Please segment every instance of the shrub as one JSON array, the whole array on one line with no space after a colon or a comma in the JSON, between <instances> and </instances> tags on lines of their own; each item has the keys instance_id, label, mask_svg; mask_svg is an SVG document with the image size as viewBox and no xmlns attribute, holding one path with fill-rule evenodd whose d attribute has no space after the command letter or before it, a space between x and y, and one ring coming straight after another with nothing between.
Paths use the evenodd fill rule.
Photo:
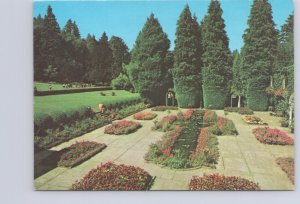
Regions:
<instances>
[{"instance_id":1,"label":"shrub","mask_svg":"<svg viewBox=\"0 0 300 204\"><path fill-rule=\"evenodd\" d=\"M135 105L128 106L124 108L123 108L118 112L122 117L126 117L137 112L142 110L146 108L145 104L140 102L141 103L138 103Z\"/></svg>"},{"instance_id":2,"label":"shrub","mask_svg":"<svg viewBox=\"0 0 300 204\"><path fill-rule=\"evenodd\" d=\"M254 114L253 110L249 109L251 108L245 107L242 107L238 108L237 112L242 115L250 115Z\"/></svg>"},{"instance_id":3,"label":"shrub","mask_svg":"<svg viewBox=\"0 0 300 204\"><path fill-rule=\"evenodd\" d=\"M229 112L237 112L238 110L238 108L236 107L226 107L225 106L224 111Z\"/></svg>"},{"instance_id":4,"label":"shrub","mask_svg":"<svg viewBox=\"0 0 300 204\"><path fill-rule=\"evenodd\" d=\"M77 142L69 147L66 148L61 151L64 152L61 156L60 160L58 162L58 166L69 167L73 167L85 161L96 154L103 150L107 146L104 144L97 143L95 142L86 141L84 142Z\"/></svg>"},{"instance_id":5,"label":"shrub","mask_svg":"<svg viewBox=\"0 0 300 204\"><path fill-rule=\"evenodd\" d=\"M104 191L111 190L122 190L126 191L133 190L135 191L140 190L148 190L150 187L152 181L152 177L149 173L142 169L138 167L130 166L122 164L121 165L117 165L111 162L108 162L92 170L79 181L75 182L71 187L71 190L83 190L87 191L91 190L95 191L106 190Z\"/></svg>"},{"instance_id":6,"label":"shrub","mask_svg":"<svg viewBox=\"0 0 300 204\"><path fill-rule=\"evenodd\" d=\"M123 120L121 121L113 122L111 125L105 128L104 133L109 134L120 135L125 134L129 134L135 131L141 127L143 126L139 123L131 121Z\"/></svg>"},{"instance_id":7,"label":"shrub","mask_svg":"<svg viewBox=\"0 0 300 204\"><path fill-rule=\"evenodd\" d=\"M276 161L277 163L281 168L287 175L291 182L294 184L295 179L294 172L294 159L292 158L277 158Z\"/></svg>"},{"instance_id":8,"label":"shrub","mask_svg":"<svg viewBox=\"0 0 300 204\"><path fill-rule=\"evenodd\" d=\"M155 130L159 130L157 129L164 131L164 132L170 129L171 125L177 120L177 116L175 115L169 115L164 117L163 117L161 121L157 122L153 128Z\"/></svg>"},{"instance_id":9,"label":"shrub","mask_svg":"<svg viewBox=\"0 0 300 204\"><path fill-rule=\"evenodd\" d=\"M239 190L249 191L260 190L260 188L258 184L243 178L234 176L226 176L218 174L206 175L206 174L202 177L198 177L194 176L191 180L189 186L189 190L197 190L224 191L232 191L236 190L241 191Z\"/></svg>"},{"instance_id":10,"label":"shrub","mask_svg":"<svg viewBox=\"0 0 300 204\"><path fill-rule=\"evenodd\" d=\"M135 119L138 120L150 120L154 119L157 115L156 113L146 112L140 112L133 115L134 120Z\"/></svg>"},{"instance_id":11,"label":"shrub","mask_svg":"<svg viewBox=\"0 0 300 204\"><path fill-rule=\"evenodd\" d=\"M217 115L215 111L210 110L206 110L204 114L203 121L206 123L215 123L217 120Z\"/></svg>"},{"instance_id":12,"label":"shrub","mask_svg":"<svg viewBox=\"0 0 300 204\"><path fill-rule=\"evenodd\" d=\"M258 127L260 128L256 128L252 131L256 138L256 139L262 143L267 144L286 145L292 145L294 144L294 140L291 138L285 133L277 129L272 129L268 127L263 127L265 128Z\"/></svg>"},{"instance_id":13,"label":"shrub","mask_svg":"<svg viewBox=\"0 0 300 204\"><path fill-rule=\"evenodd\" d=\"M247 106L251 109L255 111L266 111L268 108L268 96L265 90L267 86L264 86L264 83L256 80L254 79L255 80L250 80L247 87L246 94L247 102Z\"/></svg>"},{"instance_id":14,"label":"shrub","mask_svg":"<svg viewBox=\"0 0 300 204\"><path fill-rule=\"evenodd\" d=\"M251 124L267 125L267 123L266 123L260 118L256 116L251 115L247 115L243 117L243 119L246 123Z\"/></svg>"},{"instance_id":15,"label":"shrub","mask_svg":"<svg viewBox=\"0 0 300 204\"><path fill-rule=\"evenodd\" d=\"M120 73L120 75L116 78L112 80L112 85L113 89L120 90L120 89L123 90L129 90L133 87L128 77L124 74Z\"/></svg>"},{"instance_id":16,"label":"shrub","mask_svg":"<svg viewBox=\"0 0 300 204\"><path fill-rule=\"evenodd\" d=\"M173 110L178 110L178 107L172 106L157 106L155 107L154 107L150 110L154 111L158 111Z\"/></svg>"},{"instance_id":17,"label":"shrub","mask_svg":"<svg viewBox=\"0 0 300 204\"><path fill-rule=\"evenodd\" d=\"M101 97L102 96L106 96L107 95L103 92L100 92Z\"/></svg>"}]
</instances>

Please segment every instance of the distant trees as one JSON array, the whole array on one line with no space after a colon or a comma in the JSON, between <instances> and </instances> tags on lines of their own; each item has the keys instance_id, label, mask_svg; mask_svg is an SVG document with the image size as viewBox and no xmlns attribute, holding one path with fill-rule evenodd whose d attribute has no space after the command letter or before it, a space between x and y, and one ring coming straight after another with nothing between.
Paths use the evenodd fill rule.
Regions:
<instances>
[{"instance_id":1,"label":"distant trees","mask_svg":"<svg viewBox=\"0 0 300 204\"><path fill-rule=\"evenodd\" d=\"M248 26L243 37L244 39L244 62L243 64L244 68L248 73L247 88L246 92L247 102L247 106L253 110L262 111L267 110L268 106L268 97L266 93L266 89L270 84L270 78L272 75L273 69L275 66L275 60L277 53L277 32L275 29L275 25L273 21L272 12L271 6L267 0L254 0L248 21Z\"/></svg>"},{"instance_id":2,"label":"distant trees","mask_svg":"<svg viewBox=\"0 0 300 204\"><path fill-rule=\"evenodd\" d=\"M88 35L86 39L81 38L80 32L76 22L69 19L63 29L61 30L58 24L55 16L50 5L48 6L47 13L44 18L39 15L33 19L34 27L34 80L39 81L55 81L63 83L79 82L100 83L98 82L109 84L111 80L121 73L123 63L129 63L130 57L127 47L121 38L114 36L109 41L105 31L102 35L99 41L93 35Z\"/></svg>"},{"instance_id":3,"label":"distant trees","mask_svg":"<svg viewBox=\"0 0 300 204\"><path fill-rule=\"evenodd\" d=\"M162 28L158 20L154 16L152 13L148 18L143 28L140 32L135 42L135 44L132 50L132 56L130 64L126 68L130 79L136 91L140 93L142 97L146 99L148 103L155 105L159 104L163 104L165 100L165 94L170 85L170 79L168 79L168 72L171 67L168 66L169 64L167 55L170 44L169 40L166 33L164 33Z\"/></svg>"},{"instance_id":4,"label":"distant trees","mask_svg":"<svg viewBox=\"0 0 300 204\"><path fill-rule=\"evenodd\" d=\"M187 108L188 107L200 107L200 100L202 100L201 91L201 52L200 35L199 26L197 22L197 19L192 17L190 10L188 5L186 5L179 18L177 22L176 36L174 52L174 68L172 71L174 86L179 107Z\"/></svg>"},{"instance_id":5,"label":"distant trees","mask_svg":"<svg viewBox=\"0 0 300 204\"><path fill-rule=\"evenodd\" d=\"M203 85L204 107L208 107L216 109L224 108L229 97L230 91L230 83L232 79L232 60L231 53L229 49L229 41L225 29L225 25L224 21L222 17L222 10L219 1L215 0L211 0L206 16L204 18L203 23L201 26L201 31L203 51L202 60L203 58L203 66L202 71Z\"/></svg>"}]
</instances>

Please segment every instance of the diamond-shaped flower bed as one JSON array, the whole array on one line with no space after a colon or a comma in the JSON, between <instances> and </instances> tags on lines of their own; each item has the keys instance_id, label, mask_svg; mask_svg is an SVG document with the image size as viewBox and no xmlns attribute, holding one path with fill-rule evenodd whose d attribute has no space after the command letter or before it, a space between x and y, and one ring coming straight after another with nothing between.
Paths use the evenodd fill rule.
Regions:
<instances>
[{"instance_id":1,"label":"diamond-shaped flower bed","mask_svg":"<svg viewBox=\"0 0 300 204\"><path fill-rule=\"evenodd\" d=\"M233 176L226 176L218 174L213 174L211 175L205 175L202 177L196 177L196 176L191 179L189 186L189 190L193 190L212 191L242 191L240 190L247 191L251 191L260 190L260 188L258 184L244 178Z\"/></svg>"},{"instance_id":2,"label":"diamond-shaped flower bed","mask_svg":"<svg viewBox=\"0 0 300 204\"><path fill-rule=\"evenodd\" d=\"M147 190L150 188L153 178L149 173L142 169L138 167L130 166L122 164L121 165L117 165L111 162L105 164L97 167L98 168L93 169L79 181L75 182L71 187L71 190L92 191L97 191L120 190L129 191L131 190L136 191L143 190Z\"/></svg>"},{"instance_id":3,"label":"diamond-shaped flower bed","mask_svg":"<svg viewBox=\"0 0 300 204\"><path fill-rule=\"evenodd\" d=\"M73 167L80 164L101 151L105 148L106 148L106 145L100 143L88 141L85 141L81 142L77 142L69 147L66 148L62 150L62 154L59 161L58 162L58 166L69 167Z\"/></svg>"},{"instance_id":4,"label":"diamond-shaped flower bed","mask_svg":"<svg viewBox=\"0 0 300 204\"><path fill-rule=\"evenodd\" d=\"M292 145L294 144L294 140L285 133L277 129L272 129L268 127L258 127L260 128L256 128L252 131L256 138L256 139L262 143L266 144L285 145Z\"/></svg>"},{"instance_id":5,"label":"diamond-shaped flower bed","mask_svg":"<svg viewBox=\"0 0 300 204\"><path fill-rule=\"evenodd\" d=\"M139 120L150 120L154 119L157 115L156 113L148 112L140 112L133 115L133 117L134 119Z\"/></svg>"},{"instance_id":6,"label":"diamond-shaped flower bed","mask_svg":"<svg viewBox=\"0 0 300 204\"><path fill-rule=\"evenodd\" d=\"M110 125L105 128L104 133L109 134L117 135L128 134L132 133L138 129L142 127L142 125L140 123L132 121L122 120L120 121L114 122Z\"/></svg>"}]
</instances>

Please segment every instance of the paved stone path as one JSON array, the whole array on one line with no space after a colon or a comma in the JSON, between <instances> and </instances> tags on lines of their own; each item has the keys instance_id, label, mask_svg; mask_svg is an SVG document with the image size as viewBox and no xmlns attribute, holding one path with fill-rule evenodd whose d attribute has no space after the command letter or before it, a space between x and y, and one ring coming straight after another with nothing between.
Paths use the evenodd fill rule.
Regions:
<instances>
[{"instance_id":1,"label":"paved stone path","mask_svg":"<svg viewBox=\"0 0 300 204\"><path fill-rule=\"evenodd\" d=\"M68 190L73 183L81 178L93 168L108 161L138 166L149 172L153 176L157 176L151 190L188 190L188 184L193 175L201 176L205 173L211 173L216 172L232 176L240 176L258 182L263 190L292 190L294 187L289 180L285 173L275 164L275 159L280 156L287 156L294 157L294 150L293 146L279 146L265 145L258 142L250 131L256 126L251 126L244 123L241 119L241 115L234 113L230 113L227 117L233 120L240 134L237 136L222 136L218 137L219 142L220 156L219 162L216 169L205 168L189 170L173 170L168 168L164 168L154 164L146 163L143 157L148 150L150 144L155 142L161 138L164 133L157 131L152 131L153 121L139 121L144 126L136 132L132 134L121 136L103 134L105 126L96 130L52 148L53 151L57 151L69 146L75 142L85 140L101 142L106 144L107 148L84 163L71 169L58 167L50 171L34 180L34 185L36 190ZM268 116L268 113L254 113L270 123L270 126L279 126L279 119L274 117ZM168 115L167 111L163 112L155 112L159 115L156 119L160 120L164 116ZM217 114L224 116L224 111L217 111ZM134 120L131 115L125 119ZM170 112L176 114L177 111Z\"/></svg>"}]
</instances>

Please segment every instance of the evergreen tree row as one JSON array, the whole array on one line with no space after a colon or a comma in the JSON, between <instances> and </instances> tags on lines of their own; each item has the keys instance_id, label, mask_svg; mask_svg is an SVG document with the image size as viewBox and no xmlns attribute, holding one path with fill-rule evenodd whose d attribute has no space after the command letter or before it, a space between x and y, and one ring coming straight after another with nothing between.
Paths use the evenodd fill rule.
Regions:
<instances>
[{"instance_id":1,"label":"evergreen tree row","mask_svg":"<svg viewBox=\"0 0 300 204\"><path fill-rule=\"evenodd\" d=\"M39 15L34 20L34 81L54 81L64 83L78 82L93 83L98 83L100 82L109 84L113 78L119 75L122 70L123 63L128 64L130 60L130 54L127 46L121 38L113 36L109 41L105 31L99 40L89 34L86 39L82 38L75 21L69 20L67 22L63 29L61 30L53 13L51 6L48 6L47 13L44 18Z\"/></svg>"}]
</instances>

